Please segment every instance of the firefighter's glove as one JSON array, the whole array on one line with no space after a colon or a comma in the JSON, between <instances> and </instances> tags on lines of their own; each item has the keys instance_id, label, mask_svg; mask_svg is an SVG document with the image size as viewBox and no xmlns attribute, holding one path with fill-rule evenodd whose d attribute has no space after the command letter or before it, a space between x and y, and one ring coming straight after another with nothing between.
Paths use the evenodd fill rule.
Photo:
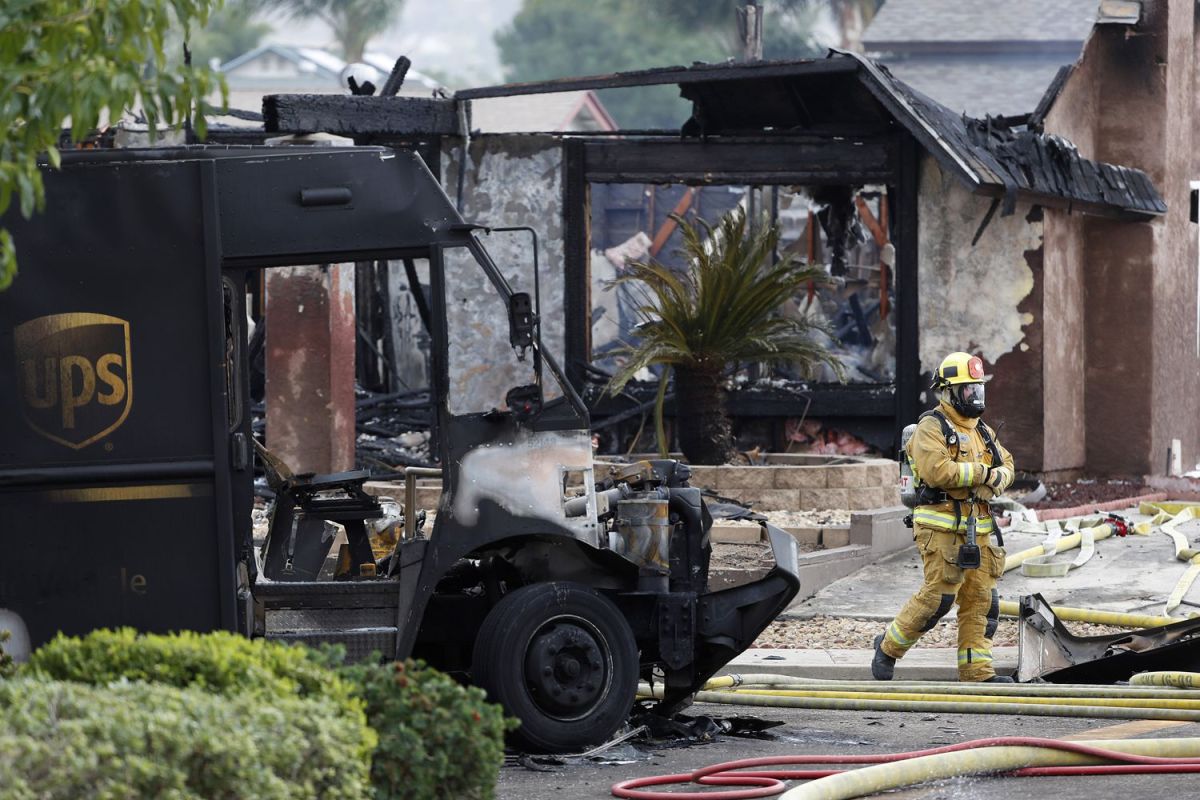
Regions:
<instances>
[{"instance_id":1,"label":"firefighter's glove","mask_svg":"<svg viewBox=\"0 0 1200 800\"><path fill-rule=\"evenodd\" d=\"M992 489L996 495L1001 494L1012 482L1014 477L1012 470L1006 467L1000 466L998 467L989 467L985 480L985 484Z\"/></svg>"}]
</instances>

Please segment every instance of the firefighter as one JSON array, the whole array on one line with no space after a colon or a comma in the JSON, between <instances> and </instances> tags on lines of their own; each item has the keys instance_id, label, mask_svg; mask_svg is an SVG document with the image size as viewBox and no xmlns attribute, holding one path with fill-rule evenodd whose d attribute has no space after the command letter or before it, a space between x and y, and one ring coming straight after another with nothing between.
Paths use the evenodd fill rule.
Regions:
<instances>
[{"instance_id":1,"label":"firefighter","mask_svg":"<svg viewBox=\"0 0 1200 800\"><path fill-rule=\"evenodd\" d=\"M979 419L985 410L985 377L982 359L963 352L948 354L937 369L932 388L938 392L939 407L921 416L906 449L920 494L912 518L915 538L923 563L924 583L876 640L871 672L876 680L891 680L896 662L957 603L959 680L978 682L1013 682L1009 677L996 675L992 665L991 640L997 627L999 612L997 581L1004 571L1004 549L991 543L991 534L997 531L987 501L1004 491L1014 480L1013 458L998 442L994 431ZM978 550L971 549L969 530L973 526Z\"/></svg>"}]
</instances>

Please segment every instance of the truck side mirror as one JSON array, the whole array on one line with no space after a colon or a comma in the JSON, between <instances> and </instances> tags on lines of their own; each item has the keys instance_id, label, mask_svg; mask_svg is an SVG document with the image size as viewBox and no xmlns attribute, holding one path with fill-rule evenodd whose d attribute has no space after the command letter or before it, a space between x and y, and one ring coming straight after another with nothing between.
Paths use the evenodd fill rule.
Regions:
<instances>
[{"instance_id":1,"label":"truck side mirror","mask_svg":"<svg viewBox=\"0 0 1200 800\"><path fill-rule=\"evenodd\" d=\"M518 358L523 361L525 357L525 352L533 343L535 319L531 297L527 292L513 293L509 299L510 344L518 353Z\"/></svg>"}]
</instances>

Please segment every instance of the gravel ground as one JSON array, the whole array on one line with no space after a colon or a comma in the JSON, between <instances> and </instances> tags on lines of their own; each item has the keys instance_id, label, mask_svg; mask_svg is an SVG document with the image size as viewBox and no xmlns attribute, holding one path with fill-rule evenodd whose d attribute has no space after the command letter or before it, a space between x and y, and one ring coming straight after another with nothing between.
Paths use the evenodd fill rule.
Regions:
<instances>
[{"instance_id":1,"label":"gravel ground","mask_svg":"<svg viewBox=\"0 0 1200 800\"><path fill-rule=\"evenodd\" d=\"M1028 507L1035 509L1047 509L1066 508L1138 496L1152 490L1139 482L1122 480L1083 479L1065 483L1051 483L1046 485L1047 494L1045 499Z\"/></svg>"},{"instance_id":2,"label":"gravel ground","mask_svg":"<svg viewBox=\"0 0 1200 800\"><path fill-rule=\"evenodd\" d=\"M850 525L851 511L839 509L827 510L784 510L757 512L766 516L771 524L783 528L815 528ZM719 518L714 521L723 526L758 526L760 522L750 519L731 519Z\"/></svg>"},{"instance_id":3,"label":"gravel ground","mask_svg":"<svg viewBox=\"0 0 1200 800\"><path fill-rule=\"evenodd\" d=\"M777 619L758 638L752 647L766 648L827 649L870 649L873 645L873 640L885 627L886 623L872 620L819 616L806 619ZM950 648L957 647L957 626L954 621L944 621L922 636L918 646ZM993 642L995 646L1015 646L1017 642L1017 620L1002 616ZM1085 623L1063 622L1073 634L1086 636L1111 634L1125 629L1115 627Z\"/></svg>"}]
</instances>

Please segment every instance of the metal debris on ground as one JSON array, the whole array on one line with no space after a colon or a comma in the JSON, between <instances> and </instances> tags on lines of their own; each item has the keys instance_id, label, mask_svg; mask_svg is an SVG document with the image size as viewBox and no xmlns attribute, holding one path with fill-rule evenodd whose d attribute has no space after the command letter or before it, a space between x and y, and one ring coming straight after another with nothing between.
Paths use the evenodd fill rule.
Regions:
<instances>
[{"instance_id":1,"label":"metal debris on ground","mask_svg":"<svg viewBox=\"0 0 1200 800\"><path fill-rule=\"evenodd\" d=\"M402 475L405 466L432 466L435 455L432 451L429 433L432 407L429 392L424 390L379 394L357 388L356 393L356 428L358 433L356 445L356 460L359 468L371 471L373 477L384 478Z\"/></svg>"}]
</instances>

